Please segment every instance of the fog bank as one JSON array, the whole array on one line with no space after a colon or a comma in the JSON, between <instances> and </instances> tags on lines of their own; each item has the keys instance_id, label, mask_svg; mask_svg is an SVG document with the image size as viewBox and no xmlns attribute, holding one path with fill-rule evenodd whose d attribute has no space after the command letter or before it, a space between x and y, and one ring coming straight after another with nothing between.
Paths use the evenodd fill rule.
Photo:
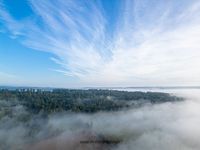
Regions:
<instances>
[{"instance_id":1,"label":"fog bank","mask_svg":"<svg viewBox=\"0 0 200 150\"><path fill-rule=\"evenodd\" d=\"M92 114L74 113L64 113L54 114L45 119L39 115L33 117L28 123L24 124L20 123L20 117L27 113L21 106L13 107L15 116L8 116L1 119L0 124L0 149L4 150L22 150L26 149L37 150L87 150L101 149L122 150L128 150L132 149L137 150L167 150L171 149L176 150L200 150L200 145L199 141L200 137L200 90L177 90L175 91L169 91L176 95L185 97L185 100L181 102L170 102L154 105L149 104L138 108L115 112L100 112ZM81 143L81 141L96 141L104 140L113 141L119 141L119 144L93 143Z\"/></svg>"}]
</instances>

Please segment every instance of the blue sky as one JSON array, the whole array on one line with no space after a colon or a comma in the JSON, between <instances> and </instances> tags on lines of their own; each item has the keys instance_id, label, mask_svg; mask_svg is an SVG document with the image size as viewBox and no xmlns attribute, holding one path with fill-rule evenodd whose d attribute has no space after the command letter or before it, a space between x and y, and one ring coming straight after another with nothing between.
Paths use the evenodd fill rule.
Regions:
<instances>
[{"instance_id":1,"label":"blue sky","mask_svg":"<svg viewBox=\"0 0 200 150\"><path fill-rule=\"evenodd\" d=\"M200 85L200 44L200 1L194 0L181 0L177 1L173 0L98 0L59 0L55 1L49 0L0 0L0 85L35 86L68 87L103 86L161 86L184 85Z\"/></svg>"}]
</instances>

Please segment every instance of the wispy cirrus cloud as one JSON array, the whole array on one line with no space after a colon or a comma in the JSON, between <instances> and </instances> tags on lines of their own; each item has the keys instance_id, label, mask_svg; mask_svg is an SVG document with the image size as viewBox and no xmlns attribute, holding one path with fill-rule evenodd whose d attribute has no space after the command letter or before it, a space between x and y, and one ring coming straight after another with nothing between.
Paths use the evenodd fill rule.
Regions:
<instances>
[{"instance_id":1,"label":"wispy cirrus cloud","mask_svg":"<svg viewBox=\"0 0 200 150\"><path fill-rule=\"evenodd\" d=\"M12 78L16 78L16 75L4 72L0 72L0 77L5 77Z\"/></svg>"},{"instance_id":2,"label":"wispy cirrus cloud","mask_svg":"<svg viewBox=\"0 0 200 150\"><path fill-rule=\"evenodd\" d=\"M3 85L12 85L14 83L18 83L15 81L19 81L20 79L17 75L6 72L4 72L0 71L0 83Z\"/></svg>"},{"instance_id":3,"label":"wispy cirrus cloud","mask_svg":"<svg viewBox=\"0 0 200 150\"><path fill-rule=\"evenodd\" d=\"M107 19L105 11L101 1L66 1L62 0L54 1L47 0L47 1L32 0L29 2L34 14L24 20L15 20L2 5L0 15L5 25L12 35L16 36L18 40L28 47L39 50L51 53L56 57L50 59L62 67L53 69L68 76L73 76L78 78L81 82L91 85L105 85L105 83L109 85L132 85L148 85L189 84L199 84L200 66L200 47L199 43L200 39L200 3L197 1L190 1L182 0L177 2L160 0L161 1L134 0L118 1L121 3L119 15L117 20L113 38L110 38L108 28L110 22Z\"/></svg>"}]
</instances>

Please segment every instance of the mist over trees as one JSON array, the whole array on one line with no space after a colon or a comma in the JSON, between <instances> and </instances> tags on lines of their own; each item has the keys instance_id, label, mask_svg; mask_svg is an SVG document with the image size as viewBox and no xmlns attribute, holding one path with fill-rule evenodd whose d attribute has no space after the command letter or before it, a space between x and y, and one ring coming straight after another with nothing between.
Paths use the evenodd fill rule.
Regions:
<instances>
[{"instance_id":1,"label":"mist over trees","mask_svg":"<svg viewBox=\"0 0 200 150\"><path fill-rule=\"evenodd\" d=\"M151 92L133 92L109 90L95 90L97 89L83 90L57 89L52 90L30 89L17 89L13 90L5 89L0 89L0 150L24 150L28 149L33 150L100 150L115 149L128 139L138 135L132 132L132 126L128 127L123 124L132 124L137 122L137 111L142 110L141 108L157 106L164 104L178 102L176 101L182 102L183 98L171 95L167 93ZM87 140L100 141L101 143L84 144L79 141L89 141ZM131 114L135 114L135 117L130 117ZM127 133L128 130L131 133Z\"/></svg>"}]
</instances>

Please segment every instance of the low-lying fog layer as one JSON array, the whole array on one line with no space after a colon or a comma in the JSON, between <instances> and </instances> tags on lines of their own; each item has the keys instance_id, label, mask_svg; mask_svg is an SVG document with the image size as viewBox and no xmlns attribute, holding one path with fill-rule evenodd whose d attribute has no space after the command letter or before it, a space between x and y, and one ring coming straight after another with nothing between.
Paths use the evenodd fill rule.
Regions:
<instances>
[{"instance_id":1,"label":"low-lying fog layer","mask_svg":"<svg viewBox=\"0 0 200 150\"><path fill-rule=\"evenodd\" d=\"M19 119L26 111L20 106L13 107L15 117L10 117L8 116L1 119L0 124L0 150L22 150L26 149L35 150L96 150L104 149L119 150L131 150L129 149L139 150L200 150L200 90L181 90L176 92L178 96L184 96L187 100L180 102L166 103L154 105L146 105L140 108L116 112L101 112L93 114L74 114L70 113L57 114L51 115L48 119L44 119L40 116L36 116L27 124L20 123ZM102 143L97 141L110 141L111 143Z\"/></svg>"}]
</instances>

